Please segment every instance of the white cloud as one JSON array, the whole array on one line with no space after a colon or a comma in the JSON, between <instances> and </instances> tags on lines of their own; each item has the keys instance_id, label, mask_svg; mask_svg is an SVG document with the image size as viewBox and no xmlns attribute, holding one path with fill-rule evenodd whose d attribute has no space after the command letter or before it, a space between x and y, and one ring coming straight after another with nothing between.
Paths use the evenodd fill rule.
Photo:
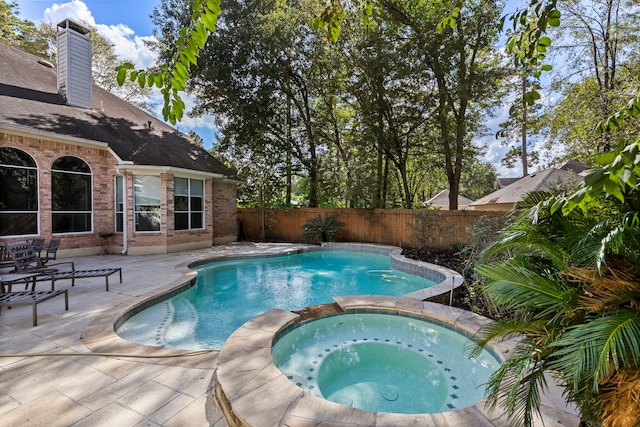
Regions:
<instances>
[{"instance_id":1,"label":"white cloud","mask_svg":"<svg viewBox=\"0 0 640 427\"><path fill-rule=\"evenodd\" d=\"M73 0L70 2L60 4L56 3L51 7L44 10L44 22L55 24L59 23L66 19L71 19L85 25L92 26L92 27L96 25L95 20L91 12L86 5L80 0Z\"/></svg>"},{"instance_id":2,"label":"white cloud","mask_svg":"<svg viewBox=\"0 0 640 427\"><path fill-rule=\"evenodd\" d=\"M157 58L157 54L145 45L145 41L150 41L155 38L152 36L137 36L133 30L127 26L122 24L114 25L109 25L97 24L95 27L99 33L114 45L114 49L117 56L122 59L132 61L137 68L146 68L154 65Z\"/></svg>"},{"instance_id":3,"label":"white cloud","mask_svg":"<svg viewBox=\"0 0 640 427\"><path fill-rule=\"evenodd\" d=\"M152 66L156 62L157 54L147 47L144 42L154 38L151 36L140 36L136 35L134 30L123 24L111 25L97 24L92 13L84 2L80 0L73 0L66 3L55 4L51 7L45 9L43 21L54 25L66 19L71 19L81 24L94 28L114 46L114 50L119 59L132 61L137 68L146 68Z\"/></svg>"}]
</instances>

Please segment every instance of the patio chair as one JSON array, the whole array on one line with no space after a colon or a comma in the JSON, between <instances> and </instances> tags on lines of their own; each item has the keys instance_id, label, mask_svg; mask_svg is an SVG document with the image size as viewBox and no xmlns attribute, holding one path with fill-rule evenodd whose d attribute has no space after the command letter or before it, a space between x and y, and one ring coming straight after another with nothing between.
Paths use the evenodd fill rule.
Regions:
<instances>
[{"instance_id":1,"label":"patio chair","mask_svg":"<svg viewBox=\"0 0 640 427\"><path fill-rule=\"evenodd\" d=\"M31 243L27 240L20 240L22 241L5 242L5 246L12 260L15 267L13 273L18 273L22 274L31 273L41 273L47 275L52 272L58 271L58 268L54 268L54 264L47 266L37 254ZM71 270L75 270L73 262L63 262L55 264L56 267L67 264Z\"/></svg>"},{"instance_id":2,"label":"patio chair","mask_svg":"<svg viewBox=\"0 0 640 427\"><path fill-rule=\"evenodd\" d=\"M1 244L0 245L0 268L2 268L13 267L14 265L13 261L5 245Z\"/></svg>"},{"instance_id":3,"label":"patio chair","mask_svg":"<svg viewBox=\"0 0 640 427\"><path fill-rule=\"evenodd\" d=\"M34 250L39 256L43 249L45 241L45 239L41 238L36 238L31 240L31 244L34 249Z\"/></svg>"},{"instance_id":4,"label":"patio chair","mask_svg":"<svg viewBox=\"0 0 640 427\"><path fill-rule=\"evenodd\" d=\"M51 280L51 289L54 290L55 282L59 280L72 280L72 286L75 286L75 280L80 278L105 277L107 292L109 289L109 276L119 272L120 283L122 283L122 273L121 268L109 268L86 270L76 270L74 262L60 262L53 264L45 264L40 257L36 254L31 245L28 241L20 241L18 242L6 242L5 244L14 262L16 268L14 272L19 273L40 273L34 280L39 281ZM65 271L61 271L56 267L67 264L71 267Z\"/></svg>"},{"instance_id":5,"label":"patio chair","mask_svg":"<svg viewBox=\"0 0 640 427\"><path fill-rule=\"evenodd\" d=\"M52 260L56 260L57 253L58 247L59 249L60 240L58 239L52 239L46 249L45 255L44 256L40 256L40 253L38 253L42 261L45 265L48 261ZM44 248L40 249L44 251Z\"/></svg>"}]
</instances>

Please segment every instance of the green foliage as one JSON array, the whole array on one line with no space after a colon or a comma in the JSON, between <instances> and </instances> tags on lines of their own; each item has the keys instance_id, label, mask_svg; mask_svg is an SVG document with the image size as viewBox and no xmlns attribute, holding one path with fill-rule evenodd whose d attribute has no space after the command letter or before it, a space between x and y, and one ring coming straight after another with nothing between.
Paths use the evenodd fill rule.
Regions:
<instances>
[{"instance_id":1,"label":"green foliage","mask_svg":"<svg viewBox=\"0 0 640 427\"><path fill-rule=\"evenodd\" d=\"M417 249L427 250L432 248L439 247L439 243L435 239L440 236L445 235L452 230L454 224L448 223L443 227L440 217L435 215L429 211L422 211L414 216L414 221L409 226L412 231L411 236L412 240L411 242Z\"/></svg>"},{"instance_id":2,"label":"green foliage","mask_svg":"<svg viewBox=\"0 0 640 427\"><path fill-rule=\"evenodd\" d=\"M179 38L175 43L175 52L171 60L154 71L136 70L134 65L130 62L122 64L116 67L118 84L123 85L128 75L130 81L137 81L140 87L151 87L155 86L160 89L164 100L164 105L162 111L163 117L174 125L182 119L184 112L185 104L178 92L186 90L186 82L189 76L191 65L197 65L200 54L206 43L210 33L215 32L218 18L221 13L220 0L194 0L192 4L192 16L189 25L181 30Z\"/></svg>"},{"instance_id":3,"label":"green foliage","mask_svg":"<svg viewBox=\"0 0 640 427\"><path fill-rule=\"evenodd\" d=\"M557 0L530 0L527 8L518 10L507 18L512 22L512 28L507 41L507 50L513 56L515 67L530 71L534 77L539 78L542 71L551 71L551 66L545 63L547 49L551 46L552 40L546 35L548 27L559 27L561 22L561 13L558 7ZM528 105L532 105L536 100L540 99L539 86L534 86L525 93L524 98ZM504 24L506 17L502 18Z\"/></svg>"},{"instance_id":4,"label":"green foliage","mask_svg":"<svg viewBox=\"0 0 640 427\"><path fill-rule=\"evenodd\" d=\"M307 243L326 242L331 242L335 241L335 236L341 234L341 228L345 226L345 223L339 221L337 214L329 214L325 213L324 218L320 215L314 218L309 219L302 227L302 240Z\"/></svg>"},{"instance_id":5,"label":"green foliage","mask_svg":"<svg viewBox=\"0 0 640 427\"><path fill-rule=\"evenodd\" d=\"M466 305L470 307L471 311L493 319L503 318L509 312L498 308L489 302L482 290L486 279L475 271L475 267L478 263L484 251L498 240L500 231L510 222L510 217L506 215L493 215L491 216L484 216L477 219L472 226L466 228L469 237L458 249L458 253L464 260L464 269L462 273L465 277L465 285L467 288Z\"/></svg>"},{"instance_id":6,"label":"green foliage","mask_svg":"<svg viewBox=\"0 0 640 427\"><path fill-rule=\"evenodd\" d=\"M515 210L515 222L503 231L499 240L486 250L477 271L489 279L483 290L492 303L511 312L510 318L498 320L483 330L483 344L498 337L521 336L515 357L501 367L488 384L488 403L504 407L513 423L531 426L532 417L539 408L539 393L545 386L541 379L544 372L553 372L565 390L565 397L579 406L584 421L607 425L637 425L640 421L640 405L632 395L618 392L636 387L640 368L640 271L638 264L640 253L640 224L637 207L639 197L636 191L623 199L607 198L603 192L585 204L586 210L569 210L564 214L558 207L564 203L564 198L542 193L534 193Z\"/></svg>"}]
</instances>

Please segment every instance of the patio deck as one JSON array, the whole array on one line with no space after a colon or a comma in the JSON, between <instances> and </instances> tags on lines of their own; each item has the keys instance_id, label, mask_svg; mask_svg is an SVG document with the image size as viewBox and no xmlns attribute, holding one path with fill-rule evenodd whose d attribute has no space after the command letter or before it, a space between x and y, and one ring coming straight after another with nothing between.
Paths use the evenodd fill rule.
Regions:
<instances>
[{"instance_id":1,"label":"patio deck","mask_svg":"<svg viewBox=\"0 0 640 427\"><path fill-rule=\"evenodd\" d=\"M69 312L54 299L38 305L38 326L33 327L30 306L2 310L0 317L0 418L4 426L97 426L101 425L144 426L154 425L171 426L228 426L215 400L213 391L216 383L215 368L218 351L198 354L172 349L159 349L132 344L118 338L104 320L113 318L160 289L172 287L182 283L190 272L186 265L198 259L246 254L279 253L292 245L237 243L202 250L149 256L114 255L74 258L77 269L123 267L123 283L114 283L106 293L102 278L84 279L72 289L70 281L61 281L57 287L69 290ZM578 425L578 419L562 411L552 415L560 425ZM136 357L98 356L97 351L104 354L128 354ZM548 397L561 401L560 393Z\"/></svg>"}]
</instances>

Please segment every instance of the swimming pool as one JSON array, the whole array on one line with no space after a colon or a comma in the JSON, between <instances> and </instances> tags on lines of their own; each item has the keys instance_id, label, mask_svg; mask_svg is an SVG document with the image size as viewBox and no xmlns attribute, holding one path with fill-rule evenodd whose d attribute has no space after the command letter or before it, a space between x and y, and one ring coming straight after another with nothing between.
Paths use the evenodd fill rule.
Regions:
<instances>
[{"instance_id":1,"label":"swimming pool","mask_svg":"<svg viewBox=\"0 0 640 427\"><path fill-rule=\"evenodd\" d=\"M393 296L410 294L435 285L434 281L397 270L391 266L391 258L387 255L363 252L334 250L307 252L291 255L261 258L239 259L208 263L194 268L199 273L196 285L185 291L150 307L134 315L119 326L117 333L123 338L140 344L187 349L220 349L230 334L248 320L273 308L295 310L318 304L331 303L334 296L371 294Z\"/></svg>"}]
</instances>

